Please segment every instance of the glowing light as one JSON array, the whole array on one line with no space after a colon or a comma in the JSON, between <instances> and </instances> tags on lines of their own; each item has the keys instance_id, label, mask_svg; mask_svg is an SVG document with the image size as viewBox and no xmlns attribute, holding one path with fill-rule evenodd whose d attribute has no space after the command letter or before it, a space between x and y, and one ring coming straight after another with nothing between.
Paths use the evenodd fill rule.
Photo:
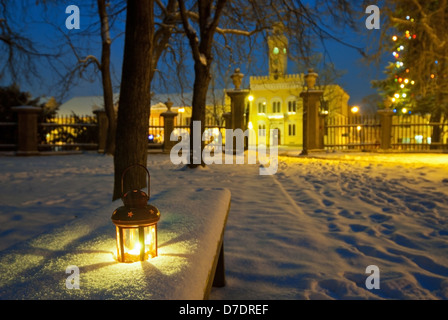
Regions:
<instances>
[{"instance_id":1,"label":"glowing light","mask_svg":"<svg viewBox=\"0 0 448 320\"><path fill-rule=\"evenodd\" d=\"M410 16L406 16L406 20L410 20Z\"/></svg>"},{"instance_id":2,"label":"glowing light","mask_svg":"<svg viewBox=\"0 0 448 320\"><path fill-rule=\"evenodd\" d=\"M401 88L403 89L405 86L404 84L401 84L400 87Z\"/></svg>"},{"instance_id":3,"label":"glowing light","mask_svg":"<svg viewBox=\"0 0 448 320\"><path fill-rule=\"evenodd\" d=\"M394 102L396 101L396 98L393 98L391 99L393 103Z\"/></svg>"},{"instance_id":4,"label":"glowing light","mask_svg":"<svg viewBox=\"0 0 448 320\"><path fill-rule=\"evenodd\" d=\"M402 113L406 113L407 111L406 107L405 109L404 107L402 110Z\"/></svg>"},{"instance_id":5,"label":"glowing light","mask_svg":"<svg viewBox=\"0 0 448 320\"><path fill-rule=\"evenodd\" d=\"M392 39L393 41L397 41L398 37L397 36L393 36Z\"/></svg>"},{"instance_id":6,"label":"glowing light","mask_svg":"<svg viewBox=\"0 0 448 320\"><path fill-rule=\"evenodd\" d=\"M434 79L435 78L435 74L431 74L431 78Z\"/></svg>"},{"instance_id":7,"label":"glowing light","mask_svg":"<svg viewBox=\"0 0 448 320\"><path fill-rule=\"evenodd\" d=\"M254 99L255 98L251 95L249 95L248 99L249 101L253 101Z\"/></svg>"},{"instance_id":8,"label":"glowing light","mask_svg":"<svg viewBox=\"0 0 448 320\"><path fill-rule=\"evenodd\" d=\"M357 131L359 131L363 128L361 126L357 126L356 130L357 128Z\"/></svg>"},{"instance_id":9,"label":"glowing light","mask_svg":"<svg viewBox=\"0 0 448 320\"><path fill-rule=\"evenodd\" d=\"M406 84L409 83L409 79L406 78L404 81Z\"/></svg>"},{"instance_id":10,"label":"glowing light","mask_svg":"<svg viewBox=\"0 0 448 320\"><path fill-rule=\"evenodd\" d=\"M411 82L411 85L414 85L415 83L415 81L413 79Z\"/></svg>"},{"instance_id":11,"label":"glowing light","mask_svg":"<svg viewBox=\"0 0 448 320\"><path fill-rule=\"evenodd\" d=\"M359 111L359 107L357 106L355 106L351 108L351 112L353 113L357 113Z\"/></svg>"},{"instance_id":12,"label":"glowing light","mask_svg":"<svg viewBox=\"0 0 448 320\"><path fill-rule=\"evenodd\" d=\"M402 95L403 98L406 98L407 96L406 92L405 94L404 92Z\"/></svg>"},{"instance_id":13,"label":"glowing light","mask_svg":"<svg viewBox=\"0 0 448 320\"><path fill-rule=\"evenodd\" d=\"M183 113L185 112L185 108L183 107L181 108L180 109L179 107L178 112Z\"/></svg>"},{"instance_id":14,"label":"glowing light","mask_svg":"<svg viewBox=\"0 0 448 320\"><path fill-rule=\"evenodd\" d=\"M253 129L253 125L252 122L249 122L248 125L248 129Z\"/></svg>"},{"instance_id":15,"label":"glowing light","mask_svg":"<svg viewBox=\"0 0 448 320\"><path fill-rule=\"evenodd\" d=\"M398 93L395 93L394 96L397 100L400 96Z\"/></svg>"}]
</instances>

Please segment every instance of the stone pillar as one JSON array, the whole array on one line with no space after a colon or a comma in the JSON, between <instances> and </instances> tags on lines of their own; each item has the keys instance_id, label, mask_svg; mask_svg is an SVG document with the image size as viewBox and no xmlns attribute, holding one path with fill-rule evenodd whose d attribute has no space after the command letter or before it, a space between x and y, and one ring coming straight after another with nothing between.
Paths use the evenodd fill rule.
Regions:
<instances>
[{"instance_id":1,"label":"stone pillar","mask_svg":"<svg viewBox=\"0 0 448 320\"><path fill-rule=\"evenodd\" d=\"M18 106L11 108L13 111L18 113L18 147L16 155L21 156L30 156L39 154L38 147L38 115L42 112L42 108L31 106Z\"/></svg>"},{"instance_id":2,"label":"stone pillar","mask_svg":"<svg viewBox=\"0 0 448 320\"><path fill-rule=\"evenodd\" d=\"M308 74L304 76L307 86L307 91L303 91L300 96L303 100L303 146L302 155L306 155L312 151L319 151L323 150L323 140L324 128L322 128L322 122L319 109L320 109L320 100L323 94L323 90L316 90L314 86L318 75L310 69Z\"/></svg>"},{"instance_id":3,"label":"stone pillar","mask_svg":"<svg viewBox=\"0 0 448 320\"><path fill-rule=\"evenodd\" d=\"M226 129L240 129L244 132L247 128L247 124L245 121L245 102L246 98L249 93L249 90L244 90L240 88L244 74L240 73L240 68L237 68L234 73L231 77L235 88L234 90L227 90L226 93L230 97L231 101L231 110L230 115L227 115L226 122ZM244 149L248 149L247 148L248 143L245 137ZM236 145L234 142L234 152ZM227 125L228 122L232 126ZM230 121L227 121L228 118Z\"/></svg>"},{"instance_id":4,"label":"stone pillar","mask_svg":"<svg viewBox=\"0 0 448 320\"><path fill-rule=\"evenodd\" d=\"M94 115L95 114L97 118L98 130L98 152L100 153L104 153L106 146L108 131L108 119L106 113L104 109L99 109L94 111Z\"/></svg>"},{"instance_id":5,"label":"stone pillar","mask_svg":"<svg viewBox=\"0 0 448 320\"><path fill-rule=\"evenodd\" d=\"M225 122L225 128L227 129L231 129L233 128L232 123L232 114L229 112L225 112L227 113L223 113L223 117Z\"/></svg>"},{"instance_id":6,"label":"stone pillar","mask_svg":"<svg viewBox=\"0 0 448 320\"><path fill-rule=\"evenodd\" d=\"M166 153L170 153L172 148L177 142L178 141L171 141L170 138L172 131L173 133L174 127L174 119L178 114L177 112L171 111L171 106L172 108L173 103L169 98L168 101L164 104L167 106L168 110L162 113L161 114L161 115L164 119L164 135L163 152Z\"/></svg>"},{"instance_id":7,"label":"stone pillar","mask_svg":"<svg viewBox=\"0 0 448 320\"><path fill-rule=\"evenodd\" d=\"M391 146L392 140L392 117L394 114L393 110L386 108L387 109L379 110L378 113L380 117L381 133L380 139L381 137L380 144L380 149L385 150L391 149L392 145Z\"/></svg>"}]
</instances>

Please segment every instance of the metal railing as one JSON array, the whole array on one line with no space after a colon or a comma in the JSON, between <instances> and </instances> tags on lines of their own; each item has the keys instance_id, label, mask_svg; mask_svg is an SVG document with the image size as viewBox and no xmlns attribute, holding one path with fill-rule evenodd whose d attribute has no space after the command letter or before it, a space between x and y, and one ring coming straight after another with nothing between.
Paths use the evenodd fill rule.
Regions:
<instances>
[{"instance_id":1,"label":"metal railing","mask_svg":"<svg viewBox=\"0 0 448 320\"><path fill-rule=\"evenodd\" d=\"M392 148L398 150L407 150L412 151L427 150L448 149L448 130L447 125L442 122L432 122L430 114L422 116L418 115L397 115L393 117L392 126Z\"/></svg>"},{"instance_id":2,"label":"metal railing","mask_svg":"<svg viewBox=\"0 0 448 320\"><path fill-rule=\"evenodd\" d=\"M375 116L359 116L355 117L329 117L325 119L324 131L324 147L327 149L338 149L343 150L360 149L365 150L378 149L380 145L380 132L381 126L379 117Z\"/></svg>"},{"instance_id":3,"label":"metal railing","mask_svg":"<svg viewBox=\"0 0 448 320\"><path fill-rule=\"evenodd\" d=\"M98 147L98 129L97 118L94 116L58 116L46 122L38 124L38 136L39 142L38 147L40 151L57 151L80 150L96 150Z\"/></svg>"}]
</instances>

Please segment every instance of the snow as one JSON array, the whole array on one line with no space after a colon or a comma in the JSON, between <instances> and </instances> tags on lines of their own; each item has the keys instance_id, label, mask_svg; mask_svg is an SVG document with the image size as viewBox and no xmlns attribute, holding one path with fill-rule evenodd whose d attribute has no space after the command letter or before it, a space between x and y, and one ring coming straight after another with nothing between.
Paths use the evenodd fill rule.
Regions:
<instances>
[{"instance_id":1,"label":"snow","mask_svg":"<svg viewBox=\"0 0 448 320\"><path fill-rule=\"evenodd\" d=\"M259 175L259 164L216 164L192 170L170 162L168 154L148 154L148 168L151 174L151 195L158 201L169 195L177 199L172 190L200 190L194 194L200 196L201 190L228 189L231 193L231 205L224 238L226 277L226 287L212 289L210 299L448 299L448 154L324 153L306 157L297 156L298 152L280 152L277 174L264 176ZM101 299L114 299L121 295L134 299L154 298L140 293L140 284L150 285L146 272L162 272L175 289L178 270L187 267L190 259L185 254L193 242L174 241L169 248L176 254L163 256L158 265L148 263L144 270L137 264L117 264L111 255L114 245L109 213L118 205L111 202L113 175L113 158L93 153L43 157L0 157L0 297L16 299L23 293L25 283L32 281L59 281L62 288L66 280L65 268L75 263L74 256L89 264L81 264L81 290L64 290L64 295L51 287L30 286L35 290L27 295L44 299L52 297L86 299L82 280L93 288L89 294ZM366 267L376 264L380 271L380 289L366 289ZM173 224L160 221L161 243L174 235ZM93 219L88 228L81 222L88 217ZM112 280L103 277L106 271L117 276ZM172 216L173 221L183 221L184 215ZM61 274L46 272L60 266ZM155 296L164 298L163 292L154 292ZM199 237L202 233L197 230L193 233ZM78 251L69 251L76 244Z\"/></svg>"}]
</instances>

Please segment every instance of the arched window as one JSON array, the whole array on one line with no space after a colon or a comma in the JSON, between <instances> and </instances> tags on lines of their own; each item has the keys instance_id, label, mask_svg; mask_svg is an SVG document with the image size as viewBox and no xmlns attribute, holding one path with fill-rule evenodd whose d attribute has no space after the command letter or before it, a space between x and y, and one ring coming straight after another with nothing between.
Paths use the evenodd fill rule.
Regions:
<instances>
[{"instance_id":1,"label":"arched window","mask_svg":"<svg viewBox=\"0 0 448 320\"><path fill-rule=\"evenodd\" d=\"M294 100L289 100L288 103L288 112L297 112L297 108L296 101Z\"/></svg>"},{"instance_id":2,"label":"arched window","mask_svg":"<svg viewBox=\"0 0 448 320\"><path fill-rule=\"evenodd\" d=\"M275 113L281 113L281 102L282 101L276 100L272 102L272 112Z\"/></svg>"},{"instance_id":3,"label":"arched window","mask_svg":"<svg viewBox=\"0 0 448 320\"><path fill-rule=\"evenodd\" d=\"M267 112L266 107L266 101L263 99L261 99L257 101L257 109L258 113L265 113Z\"/></svg>"}]
</instances>

